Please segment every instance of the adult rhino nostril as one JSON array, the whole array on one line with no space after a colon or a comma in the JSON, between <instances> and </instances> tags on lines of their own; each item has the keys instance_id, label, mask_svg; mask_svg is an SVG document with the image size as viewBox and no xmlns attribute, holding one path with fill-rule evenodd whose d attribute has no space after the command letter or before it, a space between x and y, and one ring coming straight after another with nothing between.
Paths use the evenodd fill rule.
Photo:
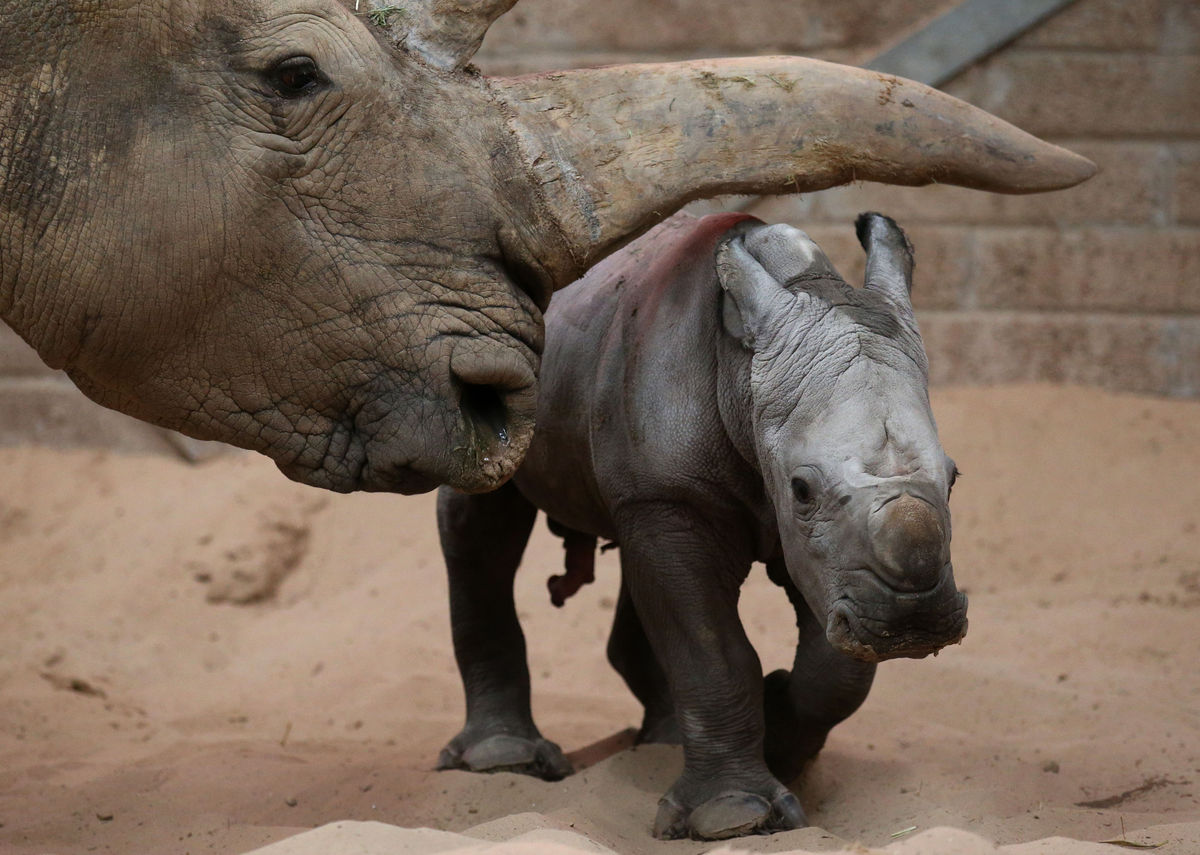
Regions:
<instances>
[{"instance_id":1,"label":"adult rhino nostril","mask_svg":"<svg viewBox=\"0 0 1200 855\"><path fill-rule=\"evenodd\" d=\"M463 412L472 423L483 427L496 436L502 445L508 445L509 439L507 422L508 412L501 394L493 385L469 383L463 382L462 387L460 405Z\"/></svg>"},{"instance_id":2,"label":"adult rhino nostril","mask_svg":"<svg viewBox=\"0 0 1200 855\"><path fill-rule=\"evenodd\" d=\"M490 443L499 440L500 446L508 446L510 440L516 440L514 433L520 434L524 421L533 419L534 393L536 380L529 358L515 348L498 347L480 342L472 341L458 344L450 360L450 377L458 389L458 398L464 419L473 427L480 440Z\"/></svg>"},{"instance_id":3,"label":"adult rhino nostril","mask_svg":"<svg viewBox=\"0 0 1200 855\"><path fill-rule=\"evenodd\" d=\"M458 342L450 361L450 379L458 397L460 426L452 454L461 473L453 485L469 492L495 488L513 474L527 450L532 437L537 395L535 371L536 358L518 348L497 346L487 341Z\"/></svg>"}]
</instances>

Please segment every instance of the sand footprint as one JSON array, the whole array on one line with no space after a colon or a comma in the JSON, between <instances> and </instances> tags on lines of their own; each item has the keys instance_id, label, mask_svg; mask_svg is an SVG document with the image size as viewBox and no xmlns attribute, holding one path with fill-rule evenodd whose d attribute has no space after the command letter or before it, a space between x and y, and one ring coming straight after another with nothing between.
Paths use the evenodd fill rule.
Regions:
<instances>
[{"instance_id":1,"label":"sand footprint","mask_svg":"<svg viewBox=\"0 0 1200 855\"><path fill-rule=\"evenodd\" d=\"M195 579L207 586L206 599L214 603L250 604L268 601L276 597L284 581L302 562L309 550L311 538L311 518L328 503L324 497L298 506L267 508L252 516L249 525L219 525L220 536L206 535L200 538L196 557L185 563Z\"/></svg>"}]
</instances>

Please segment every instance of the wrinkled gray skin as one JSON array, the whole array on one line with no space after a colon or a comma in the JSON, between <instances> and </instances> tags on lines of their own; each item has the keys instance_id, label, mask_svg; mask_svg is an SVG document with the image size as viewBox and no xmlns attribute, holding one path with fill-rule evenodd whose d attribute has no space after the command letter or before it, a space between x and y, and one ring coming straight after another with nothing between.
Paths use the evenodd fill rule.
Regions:
<instances>
[{"instance_id":1,"label":"wrinkled gray skin","mask_svg":"<svg viewBox=\"0 0 1200 855\"><path fill-rule=\"evenodd\" d=\"M1095 166L932 89L874 73L797 58L704 61L502 78L485 78L466 66L487 28L514 0L410 0L381 9L380 1L324 0L0 0L0 317L97 402L158 424L264 452L290 477L318 487L418 492L444 482L468 491L495 488L513 473L532 438L543 311L552 291L692 198L724 192L807 191L859 179L905 184L947 182L1005 192L1041 192L1086 180Z\"/></svg>"},{"instance_id":2,"label":"wrinkled gray skin","mask_svg":"<svg viewBox=\"0 0 1200 855\"><path fill-rule=\"evenodd\" d=\"M105 405L205 438L220 438L269 453L289 476L328 489L422 490L440 482L478 485L494 436L485 424L494 396L479 400L479 414L445 406L469 382L531 401L542 336L540 310L551 287L533 272L526 291L513 284L503 259L535 269L515 223L532 221L518 196L472 199L439 174L474 174L489 183L476 164L514 161L499 128L471 119L488 97L481 86L462 85L445 103L404 98L403 91L433 91L434 69L401 61L347 7L333 2L124 0L94 4L14 1L0 6L5 25L0 62L0 149L14 152L3 166L0 312L53 367L64 367L81 389ZM311 80L280 65L297 55L313 58L321 78ZM437 162L405 155L419 144L439 152ZM446 461L445 438L470 452Z\"/></svg>"},{"instance_id":3,"label":"wrinkled gray skin","mask_svg":"<svg viewBox=\"0 0 1200 855\"><path fill-rule=\"evenodd\" d=\"M333 489L426 490L443 481L467 488L493 485L514 467L489 420L505 398L518 419L507 430L524 434L542 340L541 311L552 287L528 247L533 193L499 193L500 174L523 172L503 126L478 120L490 99L485 87L463 77L439 86L440 71L395 53L348 6L326 0L111 0L100 2L3 0L0 4L0 315L96 401L151 422L265 451L294 479ZM479 399L456 406L467 383L481 388ZM310 57L319 76L285 66ZM475 195L445 176L473 176ZM442 91L444 99L405 97Z\"/></svg>"},{"instance_id":4,"label":"wrinkled gray skin","mask_svg":"<svg viewBox=\"0 0 1200 855\"><path fill-rule=\"evenodd\" d=\"M805 233L785 225L767 226L739 215L671 219L556 297L547 315L547 342L536 438L513 482L493 494L469 496L444 488L439 497L439 524L450 577L455 648L467 695L467 726L444 750L439 765L485 771L509 769L556 779L571 770L557 746L541 737L531 717L524 642L512 603L512 580L539 507L562 526L619 542L623 584L607 654L646 709L642 739L684 742L685 771L660 802L655 836L716 838L804 826L804 812L784 784L820 749L829 730L863 702L880 659L925 656L961 639L966 629L966 597L956 590L950 560L949 495L956 469L939 442L927 392L927 362L909 298L913 257L905 236L891 220L877 214L860 217L857 230L867 253L866 287L849 287ZM795 607L799 634L794 667L766 677L737 617L738 589L757 559Z\"/></svg>"}]
</instances>

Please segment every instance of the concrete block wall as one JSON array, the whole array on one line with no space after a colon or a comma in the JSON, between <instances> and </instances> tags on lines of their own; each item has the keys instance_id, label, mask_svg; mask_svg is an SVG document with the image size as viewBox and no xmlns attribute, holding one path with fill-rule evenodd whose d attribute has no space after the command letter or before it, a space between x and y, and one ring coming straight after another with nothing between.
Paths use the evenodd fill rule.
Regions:
<instances>
[{"instance_id":1,"label":"concrete block wall","mask_svg":"<svg viewBox=\"0 0 1200 855\"><path fill-rule=\"evenodd\" d=\"M0 321L0 447L28 443L65 447L92 447L126 451L148 451L179 454L190 459L199 455L190 454L194 441L174 432L154 427L95 404L78 391L63 373L50 370L12 330ZM195 448L208 445L219 446L215 443L200 443Z\"/></svg>"},{"instance_id":2,"label":"concrete block wall","mask_svg":"<svg viewBox=\"0 0 1200 855\"><path fill-rule=\"evenodd\" d=\"M1063 381L1175 396L1200 396L1200 2L1188 0L1079 0L945 86L946 90L1052 141L1068 146L1098 162L1102 174L1072 191L1028 197L999 196L947 187L897 188L863 184L807 196L727 200L769 221L788 221L809 231L826 249L847 277L861 277L862 263L851 225L858 212L880 209L906 227L917 249L916 300L935 382ZM708 0L522 0L512 14L498 22L483 45L478 64L490 73L519 73L583 64L757 53L792 53L861 64L955 4L957 0L744 0L736 5Z\"/></svg>"},{"instance_id":3,"label":"concrete block wall","mask_svg":"<svg viewBox=\"0 0 1200 855\"><path fill-rule=\"evenodd\" d=\"M475 61L487 73L508 74L621 62L666 61L718 56L787 54L812 56L833 61L858 63L875 53L875 49L918 27L955 4L958 0L742 0L736 3L705 0L524 0L492 26Z\"/></svg>"},{"instance_id":4,"label":"concrete block wall","mask_svg":"<svg viewBox=\"0 0 1200 855\"><path fill-rule=\"evenodd\" d=\"M944 87L1041 136L1069 146L1100 163L1103 173L1078 189L1045 196L1005 197L948 188L891 188L865 184L807 196L730 200L771 221L789 221L810 231L848 277L861 277L862 263L851 225L857 212L873 209L890 213L908 229L918 252L916 300L936 382L1065 381L1167 395L1200 396L1200 3L1195 0L1081 0ZM489 32L476 63L487 73L509 74L614 62L670 60L724 55L788 53L861 64L957 2L952 0L644 0L523 0ZM145 449L173 448L188 457L211 453L203 446L92 405L0 323L0 445L23 441Z\"/></svg>"}]
</instances>

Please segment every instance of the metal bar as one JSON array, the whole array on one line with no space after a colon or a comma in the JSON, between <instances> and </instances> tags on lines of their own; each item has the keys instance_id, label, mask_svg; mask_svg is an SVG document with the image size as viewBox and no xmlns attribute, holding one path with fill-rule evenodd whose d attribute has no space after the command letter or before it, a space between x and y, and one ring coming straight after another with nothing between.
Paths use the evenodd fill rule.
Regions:
<instances>
[{"instance_id":1,"label":"metal bar","mask_svg":"<svg viewBox=\"0 0 1200 855\"><path fill-rule=\"evenodd\" d=\"M927 25L867 63L866 68L915 80L934 87L939 87L969 67L1076 0L965 0L958 5L933 20Z\"/></svg>"}]
</instances>

